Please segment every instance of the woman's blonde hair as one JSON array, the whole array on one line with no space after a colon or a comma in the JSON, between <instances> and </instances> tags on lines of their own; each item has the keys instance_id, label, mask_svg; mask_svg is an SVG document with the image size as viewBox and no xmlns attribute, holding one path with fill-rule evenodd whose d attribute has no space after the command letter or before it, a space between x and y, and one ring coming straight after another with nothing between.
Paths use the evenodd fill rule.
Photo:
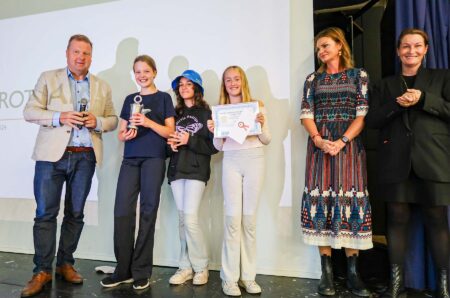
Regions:
<instances>
[{"instance_id":1,"label":"woman's blonde hair","mask_svg":"<svg viewBox=\"0 0 450 298\"><path fill-rule=\"evenodd\" d=\"M353 59L351 53L350 48L345 38L345 34L340 28L336 27L330 27L321 31L315 36L314 41L314 46L316 46L319 39L323 37L328 37L334 40L334 41L342 46L339 59L339 69L348 69L353 67L354 65ZM318 72L324 72L326 69L326 64L322 63L322 61L318 58L319 64Z\"/></svg>"},{"instance_id":2,"label":"woman's blonde hair","mask_svg":"<svg viewBox=\"0 0 450 298\"><path fill-rule=\"evenodd\" d=\"M240 75L241 79L241 90L242 102L251 102L252 100L250 93L250 91L248 81L245 73L241 67L234 65L226 68L223 73L222 78L220 95L219 104L222 105L226 104L230 104L230 100L228 92L226 91L225 82L225 76L226 72L232 69L237 71Z\"/></svg>"}]
</instances>

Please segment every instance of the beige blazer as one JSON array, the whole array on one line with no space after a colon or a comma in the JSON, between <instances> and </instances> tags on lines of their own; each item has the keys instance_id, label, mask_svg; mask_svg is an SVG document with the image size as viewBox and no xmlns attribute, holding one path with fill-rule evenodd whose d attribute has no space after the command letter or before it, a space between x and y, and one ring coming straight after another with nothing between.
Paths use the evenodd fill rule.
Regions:
<instances>
[{"instance_id":1,"label":"beige blazer","mask_svg":"<svg viewBox=\"0 0 450 298\"><path fill-rule=\"evenodd\" d=\"M48 161L53 162L57 161L62 157L69 142L72 128L66 125L58 127L52 126L53 113L57 112L74 111L73 100L66 68L53 70L42 73L24 109L23 114L26 121L40 125L32 157L35 161ZM114 130L117 126L118 121L113 104L111 96L111 88L106 82L91 74L90 77L90 104L89 111L97 117L97 121L101 122L102 132L90 130L91 137L93 145L97 163L101 165L102 159L102 133Z\"/></svg>"}]
</instances>

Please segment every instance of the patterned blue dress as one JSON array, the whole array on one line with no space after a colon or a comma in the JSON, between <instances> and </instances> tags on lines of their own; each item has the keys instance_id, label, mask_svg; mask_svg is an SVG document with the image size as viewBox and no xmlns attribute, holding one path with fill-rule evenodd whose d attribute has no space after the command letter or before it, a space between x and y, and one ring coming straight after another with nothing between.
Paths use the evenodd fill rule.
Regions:
<instances>
[{"instance_id":1,"label":"patterned blue dress","mask_svg":"<svg viewBox=\"0 0 450 298\"><path fill-rule=\"evenodd\" d=\"M305 243L318 246L329 246L336 248L368 249L372 247L371 210L367 188L366 161L366 155L360 136L352 140L335 156L323 153L308 137L306 164L305 185L302 201L301 214L302 231ZM306 77L301 107L301 119L313 119L322 138L334 141L340 138L357 116L365 116L368 111L368 73L363 69L352 68L335 74L331 74L314 72Z\"/></svg>"}]
</instances>

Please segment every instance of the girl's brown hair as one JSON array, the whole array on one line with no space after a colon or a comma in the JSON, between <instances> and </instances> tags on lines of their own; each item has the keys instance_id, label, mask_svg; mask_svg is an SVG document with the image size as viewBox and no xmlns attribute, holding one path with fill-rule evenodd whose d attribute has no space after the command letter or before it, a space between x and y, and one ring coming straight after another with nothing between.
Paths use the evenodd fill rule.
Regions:
<instances>
[{"instance_id":1,"label":"girl's brown hair","mask_svg":"<svg viewBox=\"0 0 450 298\"><path fill-rule=\"evenodd\" d=\"M199 107L206 108L204 109L210 110L208 103L204 100L202 92L199 86L195 83L193 83L194 87L194 106ZM174 91L176 98L177 104L175 108L176 114L179 116L183 114L183 110L188 107L185 104L184 100L181 96L179 92L180 81L179 79L177 85Z\"/></svg>"},{"instance_id":2,"label":"girl's brown hair","mask_svg":"<svg viewBox=\"0 0 450 298\"><path fill-rule=\"evenodd\" d=\"M134 65L138 62L143 62L145 63L152 68L155 73L157 72L156 64L153 58L147 55L141 55L136 57L133 63L133 72L134 70Z\"/></svg>"}]
</instances>

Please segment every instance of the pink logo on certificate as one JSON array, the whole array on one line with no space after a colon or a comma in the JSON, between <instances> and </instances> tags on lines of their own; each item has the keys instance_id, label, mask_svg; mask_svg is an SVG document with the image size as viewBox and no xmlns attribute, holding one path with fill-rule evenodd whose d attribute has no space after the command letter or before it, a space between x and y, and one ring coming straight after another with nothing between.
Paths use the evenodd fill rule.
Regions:
<instances>
[{"instance_id":1,"label":"pink logo on certificate","mask_svg":"<svg viewBox=\"0 0 450 298\"><path fill-rule=\"evenodd\" d=\"M249 125L247 125L242 121L241 120L238 124L238 127L244 129L246 132L249 127Z\"/></svg>"}]
</instances>

